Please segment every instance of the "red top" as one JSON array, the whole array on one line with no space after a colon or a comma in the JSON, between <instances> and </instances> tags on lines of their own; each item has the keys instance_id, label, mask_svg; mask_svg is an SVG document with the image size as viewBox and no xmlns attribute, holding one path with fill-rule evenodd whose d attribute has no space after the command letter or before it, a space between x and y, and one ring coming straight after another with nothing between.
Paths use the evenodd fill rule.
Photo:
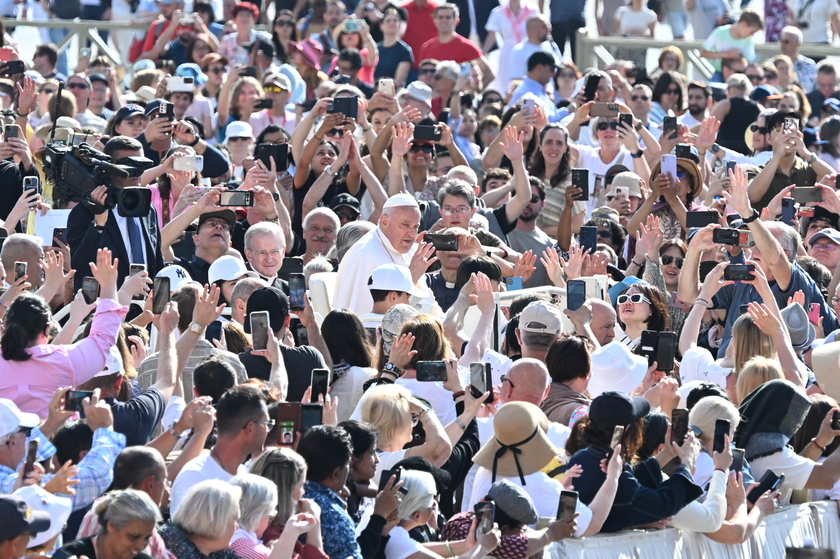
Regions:
<instances>
[{"instance_id":1,"label":"red top","mask_svg":"<svg viewBox=\"0 0 840 559\"><path fill-rule=\"evenodd\" d=\"M452 40L446 43L441 43L438 37L434 37L423 44L419 51L419 55L415 57L415 60L436 59L441 61L448 60L454 61L459 64L475 60L481 58L481 51L474 43L458 34L455 34Z\"/></svg>"},{"instance_id":2,"label":"red top","mask_svg":"<svg viewBox=\"0 0 840 559\"><path fill-rule=\"evenodd\" d=\"M411 0L401 6L407 11L408 17L406 32L402 39L406 43L410 46L415 56L413 68L418 68L420 62L424 58L419 58L417 54L425 42L437 37L437 29L434 23L434 9L440 5L429 0L423 7L418 7L414 0Z\"/></svg>"}]
</instances>

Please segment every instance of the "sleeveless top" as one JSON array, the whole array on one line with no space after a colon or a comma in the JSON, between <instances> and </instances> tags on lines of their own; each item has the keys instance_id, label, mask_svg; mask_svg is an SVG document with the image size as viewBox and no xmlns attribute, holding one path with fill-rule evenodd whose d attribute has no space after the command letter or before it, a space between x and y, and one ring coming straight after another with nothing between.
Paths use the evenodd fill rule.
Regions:
<instances>
[{"instance_id":1,"label":"sleeveless top","mask_svg":"<svg viewBox=\"0 0 840 559\"><path fill-rule=\"evenodd\" d=\"M731 106L728 114L721 124L718 135L718 144L722 146L736 151L743 154L749 154L752 148L746 145L744 135L748 126L756 121L760 112L759 106L752 99L739 98L729 98Z\"/></svg>"}]
</instances>

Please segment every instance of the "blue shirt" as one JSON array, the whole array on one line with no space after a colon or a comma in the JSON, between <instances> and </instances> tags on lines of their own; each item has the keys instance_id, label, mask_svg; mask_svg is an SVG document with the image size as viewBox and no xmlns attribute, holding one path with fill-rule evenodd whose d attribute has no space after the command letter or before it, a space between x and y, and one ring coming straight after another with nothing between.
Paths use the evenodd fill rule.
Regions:
<instances>
[{"instance_id":1,"label":"blue shirt","mask_svg":"<svg viewBox=\"0 0 840 559\"><path fill-rule=\"evenodd\" d=\"M305 492L304 496L315 501L322 508L320 517L322 540L324 552L332 559L346 559L350 557L357 559L362 559L361 549L356 540L355 525L345 508L345 502L333 491L329 488L316 482L306 481L304 487Z\"/></svg>"},{"instance_id":2,"label":"blue shirt","mask_svg":"<svg viewBox=\"0 0 840 559\"><path fill-rule=\"evenodd\" d=\"M549 122L560 122L562 119L570 114L566 108L558 109L555 105L554 101L549 97L543 85L527 76L524 76L521 85L515 90L509 103L509 106L515 105L525 94L530 93L540 102Z\"/></svg>"}]
</instances>

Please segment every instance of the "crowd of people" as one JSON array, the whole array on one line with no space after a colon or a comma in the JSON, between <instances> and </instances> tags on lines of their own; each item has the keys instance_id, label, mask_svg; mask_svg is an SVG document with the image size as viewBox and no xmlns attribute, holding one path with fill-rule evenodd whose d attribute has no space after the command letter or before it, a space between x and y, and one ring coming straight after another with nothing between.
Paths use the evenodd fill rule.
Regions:
<instances>
[{"instance_id":1,"label":"crowd of people","mask_svg":"<svg viewBox=\"0 0 840 559\"><path fill-rule=\"evenodd\" d=\"M130 10L150 19L147 32L114 35L122 65L88 47L72 70L53 42L38 45L30 62L13 43L0 47L0 189L0 531L0 559L35 557L106 559L482 559L527 559L566 539L637 529L675 527L726 544L743 544L779 505L840 498L840 225L840 83L836 66L799 53L820 22L832 28L837 10L812 20L823 2L805 2L792 21L708 2L604 2L601 32L646 37L665 16L676 38L693 28L716 72L708 81L688 80L680 48L663 48L656 68L646 68L647 51L625 48L609 68L580 68L564 54L566 41L584 23L583 2L514 0L448 3L320 0L278 1L270 19L259 2L224 2L219 18L212 3L142 0ZM758 61L752 36L763 30L780 45L780 55ZM85 2L80 13L106 20L104 5Z\"/></svg>"}]
</instances>

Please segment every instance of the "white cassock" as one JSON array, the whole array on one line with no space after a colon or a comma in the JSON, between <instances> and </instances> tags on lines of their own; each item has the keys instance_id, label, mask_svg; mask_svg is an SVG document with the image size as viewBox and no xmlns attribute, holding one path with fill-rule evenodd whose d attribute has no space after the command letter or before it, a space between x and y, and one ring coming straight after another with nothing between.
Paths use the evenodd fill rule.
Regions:
<instances>
[{"instance_id":1,"label":"white cassock","mask_svg":"<svg viewBox=\"0 0 840 559\"><path fill-rule=\"evenodd\" d=\"M368 286L368 282L374 269L381 265L392 264L408 268L417 247L416 243L407 254L401 254L396 250L378 226L353 245L345 255L339 267L335 290L333 308L350 310L359 316L372 311L373 303Z\"/></svg>"}]
</instances>

